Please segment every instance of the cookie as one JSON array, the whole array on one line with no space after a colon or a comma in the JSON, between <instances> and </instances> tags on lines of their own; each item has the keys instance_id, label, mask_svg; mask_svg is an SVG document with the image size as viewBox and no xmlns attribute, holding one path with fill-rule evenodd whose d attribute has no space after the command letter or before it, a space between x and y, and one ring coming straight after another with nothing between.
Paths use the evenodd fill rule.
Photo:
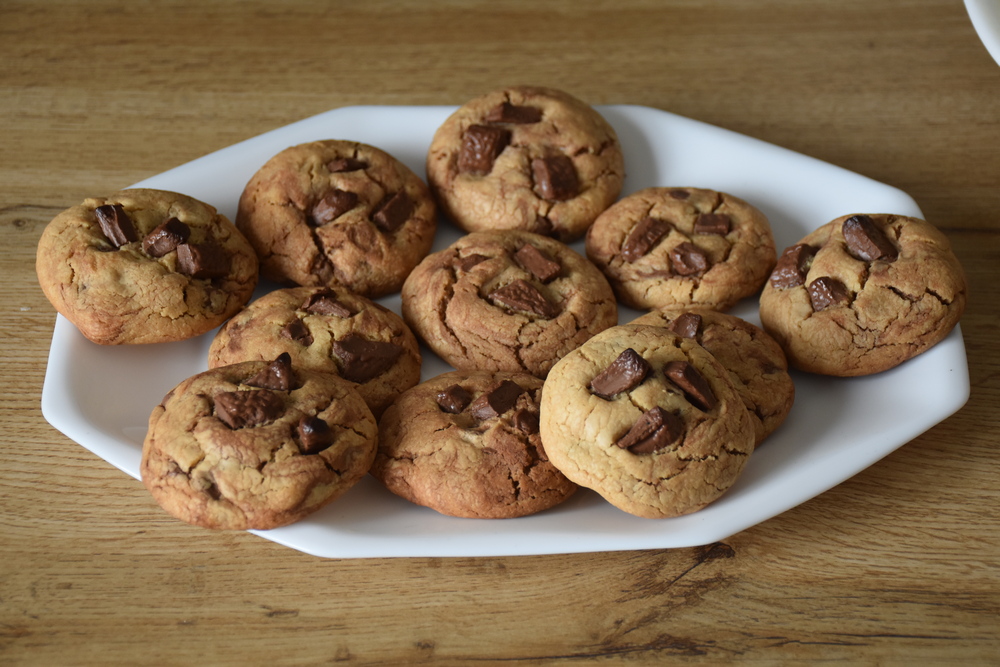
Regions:
<instances>
[{"instance_id":1,"label":"cookie","mask_svg":"<svg viewBox=\"0 0 1000 667\"><path fill-rule=\"evenodd\" d=\"M421 355L416 339L401 317L384 307L341 287L303 287L278 289L260 297L231 319L218 331L209 348L208 365L212 368L244 361L273 359L282 353L288 353L296 368L312 369L334 373L352 382L377 418L398 395L420 381Z\"/></svg>"},{"instance_id":2,"label":"cookie","mask_svg":"<svg viewBox=\"0 0 1000 667\"><path fill-rule=\"evenodd\" d=\"M517 86L492 91L468 102L455 111L435 132L428 152L426 169L429 184L445 214L466 232L515 229L539 233L567 242L580 238L596 217L619 197L624 179L624 164L620 144L614 129L595 109L563 91L543 87Z\"/></svg>"},{"instance_id":3,"label":"cookie","mask_svg":"<svg viewBox=\"0 0 1000 667\"><path fill-rule=\"evenodd\" d=\"M270 529L296 522L342 495L368 472L378 444L375 418L351 384L333 374L294 368L286 354L273 361L252 361L208 370L178 384L151 413L140 465L142 481L158 503L170 514L193 525L216 529Z\"/></svg>"},{"instance_id":4,"label":"cookie","mask_svg":"<svg viewBox=\"0 0 1000 667\"><path fill-rule=\"evenodd\" d=\"M966 306L967 286L964 272L946 237L930 223L916 218L887 214L858 214L839 217L814 231L783 252L760 297L760 315L764 329L781 344L792 366L805 371L834 376L862 376L887 370L927 350L945 337L958 322Z\"/></svg>"},{"instance_id":5,"label":"cookie","mask_svg":"<svg viewBox=\"0 0 1000 667\"><path fill-rule=\"evenodd\" d=\"M422 261L406 280L402 292L402 315L416 334L438 355L458 370L525 371L542 378L557 360L596 333L617 323L617 305L607 280L590 262L559 241L528 232L507 231L471 233Z\"/></svg>"},{"instance_id":6,"label":"cookie","mask_svg":"<svg viewBox=\"0 0 1000 667\"><path fill-rule=\"evenodd\" d=\"M289 147L267 161L249 181L240 198L236 225L249 239L260 259L262 275L284 285L329 286L340 284L363 296L375 298L398 291L408 272L430 251L437 223L435 204L425 183L398 159L375 147L352 141L324 140Z\"/></svg>"},{"instance_id":7,"label":"cookie","mask_svg":"<svg viewBox=\"0 0 1000 667\"><path fill-rule=\"evenodd\" d=\"M675 517L697 511L718 498L737 480L754 448L755 436L748 412L727 371L710 353L693 341L662 327L623 325L602 332L558 362L546 379L540 407L540 432L549 458L573 483L592 489L624 512L647 518Z\"/></svg>"},{"instance_id":8,"label":"cookie","mask_svg":"<svg viewBox=\"0 0 1000 667\"><path fill-rule=\"evenodd\" d=\"M694 340L714 356L729 373L734 386L748 409L758 445L785 420L794 403L795 389L782 348L762 329L736 316L702 307L675 306L669 308L653 311L632 321L635 325L665 326L680 336Z\"/></svg>"},{"instance_id":9,"label":"cookie","mask_svg":"<svg viewBox=\"0 0 1000 667\"><path fill-rule=\"evenodd\" d=\"M183 340L210 331L241 308L250 299L258 279L258 262L253 249L228 219L211 206L183 194L151 189L128 189L103 198L91 198L58 214L44 230L37 247L36 271L41 288L56 310L74 324L87 339L103 345L154 343Z\"/></svg>"},{"instance_id":10,"label":"cookie","mask_svg":"<svg viewBox=\"0 0 1000 667\"><path fill-rule=\"evenodd\" d=\"M641 190L623 198L599 216L587 233L586 254L606 275L620 300L631 307L644 310L679 305L695 305L724 310L761 289L777 259L770 223L761 212L743 200L728 194L707 189L654 187Z\"/></svg>"},{"instance_id":11,"label":"cookie","mask_svg":"<svg viewBox=\"0 0 1000 667\"><path fill-rule=\"evenodd\" d=\"M538 431L538 414L542 380L523 373L459 372L444 373L405 392L386 412L379 423L379 449L371 471L392 493L446 515L471 518L509 518L530 515L554 506L569 497L577 488L549 462Z\"/></svg>"}]
</instances>

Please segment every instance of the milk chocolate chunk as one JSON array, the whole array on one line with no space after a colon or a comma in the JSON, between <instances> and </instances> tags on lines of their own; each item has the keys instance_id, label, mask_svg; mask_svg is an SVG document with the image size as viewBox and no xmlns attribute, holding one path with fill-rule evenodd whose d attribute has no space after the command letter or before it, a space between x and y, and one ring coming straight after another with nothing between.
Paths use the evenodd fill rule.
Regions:
<instances>
[{"instance_id":1,"label":"milk chocolate chunk","mask_svg":"<svg viewBox=\"0 0 1000 667\"><path fill-rule=\"evenodd\" d=\"M477 254L473 254L463 258L459 258L455 264L463 271L468 271L475 266L489 258L483 255Z\"/></svg>"},{"instance_id":2,"label":"milk chocolate chunk","mask_svg":"<svg viewBox=\"0 0 1000 667\"><path fill-rule=\"evenodd\" d=\"M644 412L627 433L614 443L619 447L636 454L649 454L666 447L675 442L681 435L683 431L683 422L678 416L658 406Z\"/></svg>"},{"instance_id":3,"label":"milk chocolate chunk","mask_svg":"<svg viewBox=\"0 0 1000 667\"><path fill-rule=\"evenodd\" d=\"M558 311L555 306L548 302L535 286L522 279L518 279L491 292L488 296L489 300L511 310L531 313L550 320L557 315Z\"/></svg>"},{"instance_id":4,"label":"milk chocolate chunk","mask_svg":"<svg viewBox=\"0 0 1000 667\"><path fill-rule=\"evenodd\" d=\"M96 208L95 213L102 232L107 239L117 248L139 239L133 223L121 204L107 204Z\"/></svg>"},{"instance_id":5,"label":"milk chocolate chunk","mask_svg":"<svg viewBox=\"0 0 1000 667\"><path fill-rule=\"evenodd\" d=\"M717 400L709 384L697 369L687 361L671 361L664 368L665 376L683 391L688 401L703 411L709 411L716 406Z\"/></svg>"},{"instance_id":6,"label":"milk chocolate chunk","mask_svg":"<svg viewBox=\"0 0 1000 667\"><path fill-rule=\"evenodd\" d=\"M177 266L180 273L199 279L208 279L224 277L228 273L230 264L229 257L221 247L213 244L198 244L182 243L176 247L177 253Z\"/></svg>"},{"instance_id":7,"label":"milk chocolate chunk","mask_svg":"<svg viewBox=\"0 0 1000 667\"><path fill-rule=\"evenodd\" d=\"M517 263L523 268L531 273L536 278L542 282L547 283L556 277L561 272L561 267L559 263L554 261L546 254L530 244L525 244L518 249L514 256Z\"/></svg>"},{"instance_id":8,"label":"milk chocolate chunk","mask_svg":"<svg viewBox=\"0 0 1000 667\"><path fill-rule=\"evenodd\" d=\"M294 319L279 331L281 336L295 341L306 347L312 344L314 339L308 329L307 325L301 319Z\"/></svg>"},{"instance_id":9,"label":"milk chocolate chunk","mask_svg":"<svg viewBox=\"0 0 1000 667\"><path fill-rule=\"evenodd\" d=\"M631 390L643 382L651 369L650 364L633 349L629 348L624 351L606 368L591 380L589 387L592 393L609 401L617 394Z\"/></svg>"},{"instance_id":10,"label":"milk chocolate chunk","mask_svg":"<svg viewBox=\"0 0 1000 667\"><path fill-rule=\"evenodd\" d=\"M539 419L539 415L525 408L521 408L516 410L512 417L512 423L515 428L529 435L538 433L540 424Z\"/></svg>"},{"instance_id":11,"label":"milk chocolate chunk","mask_svg":"<svg viewBox=\"0 0 1000 667\"><path fill-rule=\"evenodd\" d=\"M673 320L670 324L668 328L681 337L691 339L696 339L701 325L702 319L701 315L694 313L683 313Z\"/></svg>"},{"instance_id":12,"label":"milk chocolate chunk","mask_svg":"<svg viewBox=\"0 0 1000 667\"><path fill-rule=\"evenodd\" d=\"M333 342L333 351L340 358L342 365L341 375L346 379L360 384L367 382L389 370L403 352L403 348L393 343L369 340L357 334L350 333L344 339Z\"/></svg>"},{"instance_id":13,"label":"milk chocolate chunk","mask_svg":"<svg viewBox=\"0 0 1000 667\"><path fill-rule=\"evenodd\" d=\"M571 158L560 154L532 160L532 173L537 194L547 201L564 201L575 197L579 191L579 182L575 167Z\"/></svg>"},{"instance_id":14,"label":"milk chocolate chunk","mask_svg":"<svg viewBox=\"0 0 1000 667\"><path fill-rule=\"evenodd\" d=\"M215 395L214 400L216 416L233 430L256 426L270 422L277 418L283 413L284 405L282 399L278 394L266 389L224 392Z\"/></svg>"},{"instance_id":15,"label":"milk chocolate chunk","mask_svg":"<svg viewBox=\"0 0 1000 667\"><path fill-rule=\"evenodd\" d=\"M469 410L474 417L480 420L484 420L499 416L514 406L518 398L524 390L515 382L511 380L505 380L487 392L481 395L470 405Z\"/></svg>"},{"instance_id":16,"label":"milk chocolate chunk","mask_svg":"<svg viewBox=\"0 0 1000 667\"><path fill-rule=\"evenodd\" d=\"M190 235L190 227L175 217L171 217L152 230L143 240L143 249L146 254L152 257L159 258L176 249L178 245L187 241Z\"/></svg>"},{"instance_id":17,"label":"milk chocolate chunk","mask_svg":"<svg viewBox=\"0 0 1000 667\"><path fill-rule=\"evenodd\" d=\"M313 226L320 226L328 224L356 206L359 198L356 193L334 188L325 194L323 198L313 206L310 219Z\"/></svg>"},{"instance_id":18,"label":"milk chocolate chunk","mask_svg":"<svg viewBox=\"0 0 1000 667\"><path fill-rule=\"evenodd\" d=\"M647 254L672 228L671 223L661 219L648 216L638 222L631 231L622 246L621 255L627 262L634 262Z\"/></svg>"},{"instance_id":19,"label":"milk chocolate chunk","mask_svg":"<svg viewBox=\"0 0 1000 667\"><path fill-rule=\"evenodd\" d=\"M329 161L326 165L328 171L332 173L339 173L356 171L365 169L368 165L364 161L351 157L339 158Z\"/></svg>"},{"instance_id":20,"label":"milk chocolate chunk","mask_svg":"<svg viewBox=\"0 0 1000 667\"><path fill-rule=\"evenodd\" d=\"M842 232L849 252L856 258L870 262L878 260L893 261L898 258L898 250L881 228L877 226L872 218L866 215L855 215L846 219L842 225Z\"/></svg>"},{"instance_id":21,"label":"milk chocolate chunk","mask_svg":"<svg viewBox=\"0 0 1000 667\"><path fill-rule=\"evenodd\" d=\"M670 250L669 255L673 271L677 274L682 276L697 275L703 273L709 268L710 264L708 257L702 250L695 245L689 242L683 242Z\"/></svg>"},{"instance_id":22,"label":"milk chocolate chunk","mask_svg":"<svg viewBox=\"0 0 1000 667\"><path fill-rule=\"evenodd\" d=\"M769 279L771 286L776 289L787 289L804 284L810 263L816 252L815 248L806 244L797 244L785 249L778 259Z\"/></svg>"},{"instance_id":23,"label":"milk chocolate chunk","mask_svg":"<svg viewBox=\"0 0 1000 667\"><path fill-rule=\"evenodd\" d=\"M511 132L505 128L485 125L472 125L465 131L462 144L458 158L458 168L460 172L482 175L489 174L493 167L494 162L510 142Z\"/></svg>"},{"instance_id":24,"label":"milk chocolate chunk","mask_svg":"<svg viewBox=\"0 0 1000 667\"><path fill-rule=\"evenodd\" d=\"M353 314L349 308L337 300L335 294L331 291L323 290L318 292L311 294L301 306L302 309L312 314L332 316L343 318L350 318Z\"/></svg>"},{"instance_id":25,"label":"milk chocolate chunk","mask_svg":"<svg viewBox=\"0 0 1000 667\"><path fill-rule=\"evenodd\" d=\"M729 216L725 214L713 213L702 213L697 218L694 227L694 234L711 234L724 236L730 232L731 222Z\"/></svg>"},{"instance_id":26,"label":"milk chocolate chunk","mask_svg":"<svg viewBox=\"0 0 1000 667\"><path fill-rule=\"evenodd\" d=\"M672 198L680 200L685 200L689 198L690 194L688 191L680 189L674 189L669 192L669 194Z\"/></svg>"},{"instance_id":27,"label":"milk chocolate chunk","mask_svg":"<svg viewBox=\"0 0 1000 667\"><path fill-rule=\"evenodd\" d=\"M328 423L324 420L315 416L303 416L297 426L298 441L301 453L308 455L320 453L331 446L334 440L334 434Z\"/></svg>"},{"instance_id":28,"label":"milk chocolate chunk","mask_svg":"<svg viewBox=\"0 0 1000 667\"><path fill-rule=\"evenodd\" d=\"M845 285L840 280L825 276L812 281L806 288L814 311L818 312L833 306L846 305L850 300L850 295Z\"/></svg>"},{"instance_id":29,"label":"milk chocolate chunk","mask_svg":"<svg viewBox=\"0 0 1000 667\"><path fill-rule=\"evenodd\" d=\"M485 122L494 123L527 124L536 123L540 121L542 116L542 110L538 107L514 105L508 102L504 102L491 109L484 118Z\"/></svg>"},{"instance_id":30,"label":"milk chocolate chunk","mask_svg":"<svg viewBox=\"0 0 1000 667\"><path fill-rule=\"evenodd\" d=\"M296 386L296 379L292 367L290 355L286 352L280 355L265 368L243 383L247 385L265 389L283 391L289 391Z\"/></svg>"},{"instance_id":31,"label":"milk chocolate chunk","mask_svg":"<svg viewBox=\"0 0 1000 667\"><path fill-rule=\"evenodd\" d=\"M372 213L371 219L380 230L385 233L392 233L400 227L409 219L414 207L413 202L403 189L384 198Z\"/></svg>"},{"instance_id":32,"label":"milk chocolate chunk","mask_svg":"<svg viewBox=\"0 0 1000 667\"><path fill-rule=\"evenodd\" d=\"M472 396L470 392L460 385L455 384L448 387L436 395L436 400L440 408L445 412L456 414L461 413L468 405L472 400Z\"/></svg>"}]
</instances>

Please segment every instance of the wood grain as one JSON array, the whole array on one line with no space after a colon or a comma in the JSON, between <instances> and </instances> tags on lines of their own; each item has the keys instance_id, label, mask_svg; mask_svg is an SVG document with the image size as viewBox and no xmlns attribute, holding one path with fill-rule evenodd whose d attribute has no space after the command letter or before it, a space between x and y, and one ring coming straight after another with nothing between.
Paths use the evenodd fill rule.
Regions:
<instances>
[{"instance_id":1,"label":"wood grain","mask_svg":"<svg viewBox=\"0 0 1000 667\"><path fill-rule=\"evenodd\" d=\"M2 359L0 390L0 661L4 664L488 664L572 664L596 662L799 663L840 660L858 664L995 664L1000 661L1000 482L996 454L1000 445L1000 354L997 350L1000 177L1000 69L978 40L960 2L940 0L848 0L840 2L707 0L587 2L197 2L7 1L0 5L0 276ZM906 191L950 238L970 278L971 301L963 322L973 393L963 410L855 477L795 509L716 544L687 549L503 558L320 560L243 533L214 533L180 524L160 511L141 485L54 431L40 415L39 402L54 314L34 279L34 249L43 227L57 212L91 195L111 192L222 147L331 108L361 104L456 104L495 86L524 81L563 88L594 104L631 103L653 106L731 129L843 166Z\"/></svg>"}]
</instances>

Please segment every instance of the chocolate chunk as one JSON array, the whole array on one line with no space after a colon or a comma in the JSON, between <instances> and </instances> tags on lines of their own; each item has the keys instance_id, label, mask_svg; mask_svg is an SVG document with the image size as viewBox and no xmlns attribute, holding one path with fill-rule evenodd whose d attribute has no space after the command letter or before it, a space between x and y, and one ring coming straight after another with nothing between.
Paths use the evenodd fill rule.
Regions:
<instances>
[{"instance_id":1,"label":"chocolate chunk","mask_svg":"<svg viewBox=\"0 0 1000 667\"><path fill-rule=\"evenodd\" d=\"M524 390L515 381L505 380L480 396L470 405L469 410L474 417L480 420L484 420L499 416L514 406L518 398Z\"/></svg>"},{"instance_id":2,"label":"chocolate chunk","mask_svg":"<svg viewBox=\"0 0 1000 667\"><path fill-rule=\"evenodd\" d=\"M95 213L101 230L104 235L116 248L138 240L138 236L133 223L121 204L107 204L96 208Z\"/></svg>"},{"instance_id":3,"label":"chocolate chunk","mask_svg":"<svg viewBox=\"0 0 1000 667\"><path fill-rule=\"evenodd\" d=\"M292 367L290 355L286 352L280 355L265 368L244 382L244 384L265 389L284 391L289 391L296 386L296 379Z\"/></svg>"},{"instance_id":4,"label":"chocolate chunk","mask_svg":"<svg viewBox=\"0 0 1000 667\"><path fill-rule=\"evenodd\" d=\"M443 411L454 414L461 413L468 405L472 399L472 395L464 388L457 384L453 384L437 394L436 399L439 406Z\"/></svg>"},{"instance_id":5,"label":"chocolate chunk","mask_svg":"<svg viewBox=\"0 0 1000 667\"><path fill-rule=\"evenodd\" d=\"M807 272L812 259L816 253L816 249L806 244L797 244L785 249L778 259L769 279L771 286L776 289L787 289L804 284Z\"/></svg>"},{"instance_id":6,"label":"chocolate chunk","mask_svg":"<svg viewBox=\"0 0 1000 667\"><path fill-rule=\"evenodd\" d=\"M509 130L499 127L480 125L472 125L465 132L458 158L458 168L460 172L484 175L490 173L496 159L503 151L509 143L511 135Z\"/></svg>"},{"instance_id":7,"label":"chocolate chunk","mask_svg":"<svg viewBox=\"0 0 1000 667\"><path fill-rule=\"evenodd\" d=\"M684 393L688 401L703 411L709 411L716 406L717 400L709 384L697 369L687 361L671 361L664 368L664 372L667 378L680 388Z\"/></svg>"},{"instance_id":8,"label":"chocolate chunk","mask_svg":"<svg viewBox=\"0 0 1000 667\"><path fill-rule=\"evenodd\" d=\"M310 295L300 308L312 314L349 318L353 315L352 311L346 306L338 301L334 292L327 290L321 290Z\"/></svg>"},{"instance_id":9,"label":"chocolate chunk","mask_svg":"<svg viewBox=\"0 0 1000 667\"><path fill-rule=\"evenodd\" d=\"M847 218L842 225L842 232L849 252L856 258L870 262L878 260L895 261L898 256L898 250L881 228L877 226L872 218L866 215L857 215Z\"/></svg>"},{"instance_id":10,"label":"chocolate chunk","mask_svg":"<svg viewBox=\"0 0 1000 667\"><path fill-rule=\"evenodd\" d=\"M456 265L462 270L467 272L473 267L490 258L479 254L473 254L466 257L457 259Z\"/></svg>"},{"instance_id":11,"label":"chocolate chunk","mask_svg":"<svg viewBox=\"0 0 1000 667\"><path fill-rule=\"evenodd\" d=\"M557 308L547 301L544 296L535 286L522 279L518 279L491 292L487 297L490 301L515 311L531 313L547 319L555 317L558 313Z\"/></svg>"},{"instance_id":12,"label":"chocolate chunk","mask_svg":"<svg viewBox=\"0 0 1000 667\"><path fill-rule=\"evenodd\" d=\"M332 446L334 439L334 434L328 423L319 417L311 416L303 416L297 426L297 430L300 452L307 455L317 454Z\"/></svg>"},{"instance_id":13,"label":"chocolate chunk","mask_svg":"<svg viewBox=\"0 0 1000 667\"><path fill-rule=\"evenodd\" d=\"M514 105L508 102L504 102L489 111L484 118L485 122L494 123L528 124L540 122L542 115L542 109L535 107Z\"/></svg>"},{"instance_id":14,"label":"chocolate chunk","mask_svg":"<svg viewBox=\"0 0 1000 667\"><path fill-rule=\"evenodd\" d=\"M190 235L190 227L175 217L171 217L152 230L143 240L143 249L146 254L155 258L161 257L176 249L178 245L186 242Z\"/></svg>"},{"instance_id":15,"label":"chocolate chunk","mask_svg":"<svg viewBox=\"0 0 1000 667\"><path fill-rule=\"evenodd\" d=\"M709 268L710 264L708 257L702 250L695 245L689 242L683 242L670 250L669 255L673 271L677 274L682 276L697 275L703 273Z\"/></svg>"},{"instance_id":16,"label":"chocolate chunk","mask_svg":"<svg viewBox=\"0 0 1000 667\"><path fill-rule=\"evenodd\" d=\"M530 244L525 244L518 249L514 256L515 260L520 266L534 275L533 276L545 284L555 278L561 272L561 267L559 263L554 261L546 254Z\"/></svg>"},{"instance_id":17,"label":"chocolate chunk","mask_svg":"<svg viewBox=\"0 0 1000 667\"><path fill-rule=\"evenodd\" d=\"M387 371L403 353L403 348L393 343L369 340L358 334L350 333L344 339L333 342L333 352L340 358L342 365L341 375L346 379L360 384L367 382Z\"/></svg>"},{"instance_id":18,"label":"chocolate chunk","mask_svg":"<svg viewBox=\"0 0 1000 667\"><path fill-rule=\"evenodd\" d=\"M703 318L699 314L693 313L683 313L673 320L668 328L678 335L685 338L692 339L696 339Z\"/></svg>"},{"instance_id":19,"label":"chocolate chunk","mask_svg":"<svg viewBox=\"0 0 1000 667\"><path fill-rule=\"evenodd\" d=\"M556 155L532 160L532 173L537 194L544 199L550 201L564 201L575 197L579 191L579 182L575 167L571 158L565 155Z\"/></svg>"},{"instance_id":20,"label":"chocolate chunk","mask_svg":"<svg viewBox=\"0 0 1000 667\"><path fill-rule=\"evenodd\" d=\"M328 224L356 206L359 198L356 193L334 188L325 194L323 198L313 206L310 218L311 226L320 226Z\"/></svg>"},{"instance_id":21,"label":"chocolate chunk","mask_svg":"<svg viewBox=\"0 0 1000 667\"><path fill-rule=\"evenodd\" d=\"M223 277L229 273L229 257L222 248L213 244L195 244L183 243L177 246L177 266L180 273L199 279L209 279Z\"/></svg>"},{"instance_id":22,"label":"chocolate chunk","mask_svg":"<svg viewBox=\"0 0 1000 667\"><path fill-rule=\"evenodd\" d=\"M622 246L621 255L627 262L634 262L647 254L656 244L665 235L672 229L672 224L664 220L647 216L637 223L631 231Z\"/></svg>"},{"instance_id":23,"label":"chocolate chunk","mask_svg":"<svg viewBox=\"0 0 1000 667\"><path fill-rule=\"evenodd\" d=\"M669 194L672 198L680 200L685 200L689 198L690 194L687 190L679 189L674 189L669 192Z\"/></svg>"},{"instance_id":24,"label":"chocolate chunk","mask_svg":"<svg viewBox=\"0 0 1000 667\"><path fill-rule=\"evenodd\" d=\"M610 401L614 396L622 392L629 391L642 383L651 369L650 364L633 349L629 348L624 351L606 368L591 380L589 388L594 394Z\"/></svg>"},{"instance_id":25,"label":"chocolate chunk","mask_svg":"<svg viewBox=\"0 0 1000 667\"><path fill-rule=\"evenodd\" d=\"M697 218L694 227L694 234L712 234L724 236L730 232L731 223L729 216L725 214L711 213L702 213Z\"/></svg>"},{"instance_id":26,"label":"chocolate chunk","mask_svg":"<svg viewBox=\"0 0 1000 667\"><path fill-rule=\"evenodd\" d=\"M371 215L371 219L378 228L384 233L392 233L404 224L410 217L414 208L413 202L403 189L397 192L387 196L376 206Z\"/></svg>"},{"instance_id":27,"label":"chocolate chunk","mask_svg":"<svg viewBox=\"0 0 1000 667\"><path fill-rule=\"evenodd\" d=\"M326 165L328 171L332 173L337 173L350 172L364 169L368 166L364 161L351 157L339 158L329 161Z\"/></svg>"},{"instance_id":28,"label":"chocolate chunk","mask_svg":"<svg viewBox=\"0 0 1000 667\"><path fill-rule=\"evenodd\" d=\"M814 311L818 312L833 306L846 305L850 300L850 295L845 285L840 280L825 276L813 280L806 288Z\"/></svg>"},{"instance_id":29,"label":"chocolate chunk","mask_svg":"<svg viewBox=\"0 0 1000 667\"><path fill-rule=\"evenodd\" d=\"M515 428L529 435L531 435L539 432L539 415L525 408L518 408L512 417L512 423Z\"/></svg>"},{"instance_id":30,"label":"chocolate chunk","mask_svg":"<svg viewBox=\"0 0 1000 667\"><path fill-rule=\"evenodd\" d=\"M314 340L306 325L303 320L298 319L294 319L283 328L280 333L281 336L295 341L306 347L312 344Z\"/></svg>"},{"instance_id":31,"label":"chocolate chunk","mask_svg":"<svg viewBox=\"0 0 1000 667\"><path fill-rule=\"evenodd\" d=\"M557 238L558 236L555 226L549 217L544 216L536 216L535 225L533 232L541 235L550 237Z\"/></svg>"},{"instance_id":32,"label":"chocolate chunk","mask_svg":"<svg viewBox=\"0 0 1000 667\"><path fill-rule=\"evenodd\" d=\"M683 422L678 416L658 406L645 412L635 423L628 432L615 443L619 448L627 449L634 454L648 454L668 446L677 440L683 432Z\"/></svg>"},{"instance_id":33,"label":"chocolate chunk","mask_svg":"<svg viewBox=\"0 0 1000 667\"><path fill-rule=\"evenodd\" d=\"M214 399L216 416L233 430L255 426L267 423L277 418L282 414L284 407L283 400L278 394L266 389L259 390L224 392L215 395Z\"/></svg>"}]
</instances>

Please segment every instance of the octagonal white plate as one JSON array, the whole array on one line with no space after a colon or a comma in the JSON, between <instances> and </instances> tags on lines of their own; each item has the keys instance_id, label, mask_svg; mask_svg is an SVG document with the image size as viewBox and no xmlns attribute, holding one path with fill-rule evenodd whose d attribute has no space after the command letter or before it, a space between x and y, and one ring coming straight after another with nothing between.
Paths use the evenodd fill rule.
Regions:
<instances>
[{"instance_id":1,"label":"octagonal white plate","mask_svg":"<svg viewBox=\"0 0 1000 667\"><path fill-rule=\"evenodd\" d=\"M585 489L561 506L533 516L506 520L477 520L446 517L393 496L369 476L333 504L295 525L256 534L292 548L323 557L469 556L518 555L683 547L716 542L794 507L858 473L958 410L969 397L969 380L962 334L957 327L945 341L926 353L890 371L866 378L840 379L796 374L797 401L786 423L754 453L738 482L719 500L699 512L676 519L646 520L623 513ZM770 218L779 250L797 241L808 232L839 215L860 212L923 216L914 201L905 193L844 169L729 131L648 107L617 105L598 108L618 131L626 158L626 194L648 186L698 186L729 192L754 204ZM89 342L61 315L56 321L42 396L42 414L56 429L136 479L148 415L165 393L183 379L203 370L211 333L189 341L151 346L102 347ZM336 138L362 141L389 151L421 175L430 138L454 107L347 107L320 114L211 154L134 185L183 192L212 204L232 219L244 184L269 157L288 146L315 139ZM427 379L450 368L425 348L423 376ZM443 222L434 249L444 248L460 236L458 230ZM750 298L731 311L759 325L756 302ZM399 313L398 295L381 301ZM623 310L620 321L627 322L639 313Z\"/></svg>"}]
</instances>

